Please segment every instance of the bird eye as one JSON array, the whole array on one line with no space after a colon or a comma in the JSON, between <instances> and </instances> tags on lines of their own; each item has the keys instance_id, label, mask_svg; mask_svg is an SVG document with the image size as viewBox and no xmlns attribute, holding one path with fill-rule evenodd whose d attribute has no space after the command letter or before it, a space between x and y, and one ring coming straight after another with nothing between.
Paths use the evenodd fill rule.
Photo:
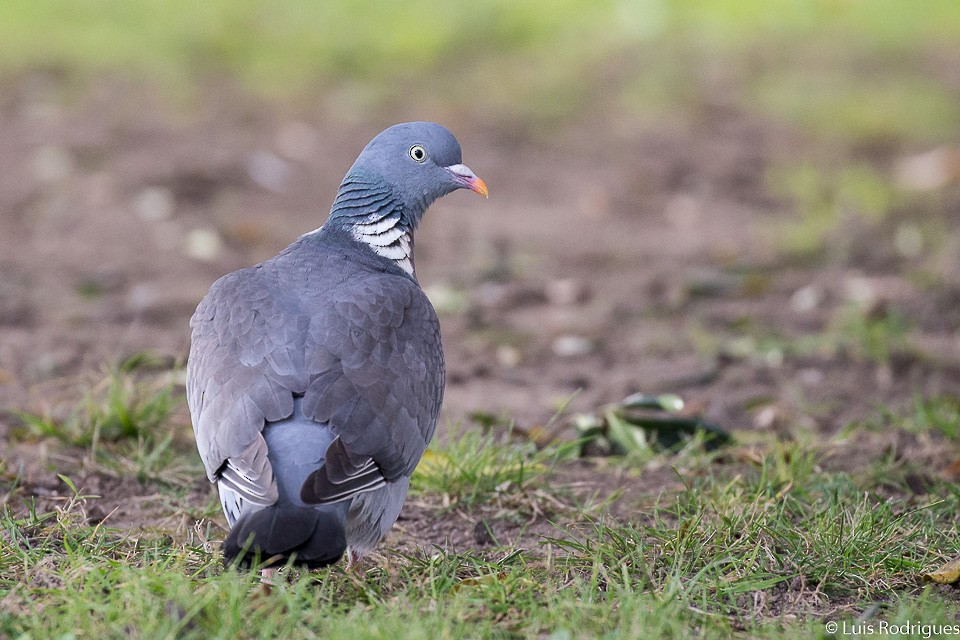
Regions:
<instances>
[{"instance_id":1,"label":"bird eye","mask_svg":"<svg viewBox=\"0 0 960 640\"><path fill-rule=\"evenodd\" d=\"M426 152L423 146L419 145L415 145L409 149L409 154L412 159L419 163L425 162L426 156Z\"/></svg>"}]
</instances>

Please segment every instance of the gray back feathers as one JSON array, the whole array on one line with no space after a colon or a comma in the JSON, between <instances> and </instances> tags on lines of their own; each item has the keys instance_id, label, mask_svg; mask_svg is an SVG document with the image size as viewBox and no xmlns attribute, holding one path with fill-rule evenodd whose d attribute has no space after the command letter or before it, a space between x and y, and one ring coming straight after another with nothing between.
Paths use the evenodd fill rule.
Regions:
<instances>
[{"instance_id":1,"label":"gray back feathers","mask_svg":"<svg viewBox=\"0 0 960 640\"><path fill-rule=\"evenodd\" d=\"M385 534L400 512L410 477L435 431L443 394L444 366L437 315L413 275L413 231L430 202L458 188L470 188L486 196L486 186L460 162L460 146L448 130L429 122L393 126L373 139L345 177L325 226L302 237L269 261L224 276L214 284L192 318L191 349L187 373L187 394L198 447L210 481L218 483L225 514L233 529L225 545L228 557L242 553L246 536L263 553L301 553L307 566L325 565L341 557L344 542L368 550Z\"/></svg>"}]
</instances>

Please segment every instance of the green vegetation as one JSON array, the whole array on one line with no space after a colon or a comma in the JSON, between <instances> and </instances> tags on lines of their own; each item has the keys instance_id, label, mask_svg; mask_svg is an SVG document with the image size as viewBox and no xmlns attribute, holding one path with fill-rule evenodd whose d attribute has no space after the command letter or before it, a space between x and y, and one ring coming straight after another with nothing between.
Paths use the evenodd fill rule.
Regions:
<instances>
[{"instance_id":1,"label":"green vegetation","mask_svg":"<svg viewBox=\"0 0 960 640\"><path fill-rule=\"evenodd\" d=\"M908 317L900 311L881 304L868 309L859 304L849 302L838 308L820 331L791 336L784 335L775 328L757 323L745 318L731 324L725 332L709 331L695 325L691 330L691 337L704 357L714 359L719 356L753 362L760 366L780 367L787 358L817 357L829 360L841 356L847 356L862 362L888 366L898 357L917 359L931 358L931 354L926 353L913 346L910 340L912 325Z\"/></svg>"},{"instance_id":2,"label":"green vegetation","mask_svg":"<svg viewBox=\"0 0 960 640\"><path fill-rule=\"evenodd\" d=\"M960 534L954 525L960 490L919 466L905 466L885 457L859 464L824 467L856 440L859 448L892 430L957 441L957 402L951 397L920 398L904 412L882 411L830 441L779 442L755 438L708 453L700 446L618 459L616 464L578 460L579 441L539 448L510 432L501 437L469 431L431 449L413 479L412 498L434 518L485 522L491 518L512 528L485 544L413 550L396 536L357 573L338 567L313 573L285 569L273 590L264 590L255 576L223 568L217 548L223 534L209 520L219 516L216 502L183 491L202 475L192 452L159 435L166 427L136 407L163 405L165 421L180 408L181 398L167 389L165 404L156 402L156 380L137 377L152 360L138 357L111 371L81 414L98 418L81 424L134 423L138 428L118 429L111 442L69 436L62 443L89 452L98 444L106 454L79 459L78 472L137 479L163 516L133 529L118 528L97 506L101 499L62 474L62 490L40 510L36 498L25 497L19 479L6 474L0 519L0 635L13 638L146 637L154 638L313 637L630 637L651 633L673 637L822 637L825 620L851 621L865 610L870 620L949 624L960 611L953 597L923 583L922 576L960 551ZM669 465L681 484L656 496L617 489L624 475ZM586 502L569 488L564 476L577 468L605 487L605 503ZM538 518L542 527L534 533L528 526ZM622 505L612 516L611 501Z\"/></svg>"},{"instance_id":3,"label":"green vegetation","mask_svg":"<svg viewBox=\"0 0 960 640\"><path fill-rule=\"evenodd\" d=\"M925 436L935 435L941 437L954 444L960 443L960 398L948 395L942 395L929 398L916 397L910 411L895 412L882 408L875 417L864 422L863 426L879 431L891 428L901 429L907 432Z\"/></svg>"},{"instance_id":4,"label":"green vegetation","mask_svg":"<svg viewBox=\"0 0 960 640\"><path fill-rule=\"evenodd\" d=\"M24 640L88 638L549 638L823 638L827 621L954 624L960 614L956 592L924 582L922 575L960 553L958 472L960 400L920 390L906 409L882 404L826 431L818 421L845 402L862 409L863 398L824 396L822 387L849 368L863 380L893 380L898 364L941 366L921 348L923 324L950 324L955 302L954 226L956 169L949 153L940 158L945 178L911 185L898 179L898 160L960 140L960 91L955 80L960 4L955 0L807 0L564 0L441 2L343 2L239 0L1 0L0 5L0 84L26 82L10 101L51 100L66 112L105 76L178 99L246 93L281 105L262 121L287 117L290 104L375 122L387 114L451 114L497 131L505 158L516 150L515 133L556 131L573 123L578 141L609 125L603 140L631 137L644 119L685 132L679 153L653 169L619 156L607 204L619 214L627 199L692 194L712 211L762 209L774 267L740 265L741 246L716 247L719 276L672 290L669 278L646 291L625 290L671 323L670 356L681 342L715 366L696 385L722 380L722 390L778 389L779 396L733 397L766 426L751 431L730 423L731 442L708 441L696 407L653 436L614 412L586 425L581 442L552 442L543 427L510 429L511 417L476 412L483 427L433 444L411 481L411 501L419 518L457 530L456 544L410 532L402 520L384 548L355 573L339 567L313 573L285 569L270 592L254 576L223 568L218 550L223 523L191 441L177 370L142 354L108 369L63 403L16 413L5 446L30 448L37 459L22 463L16 452L0 458L0 636ZM808 302L803 323L771 327L748 307L706 305L790 294L780 275L824 262L885 274L908 264L914 278L943 299L917 311L884 299L847 300L836 290ZM513 324L477 318L466 345L481 355L503 346L535 349L539 335L527 320ZM471 310L468 292L431 290L445 321L458 322ZM724 148L754 152L757 166L741 175L728 172ZM655 361L638 364L637 378L612 376L606 396L658 374ZM107 298L96 280L79 280L76 293L92 305ZM636 321L628 304L603 331ZM563 378L580 387L576 359ZM604 367L601 351L584 367ZM33 215L25 195L19 217ZM609 384L602 374L582 384Z\"/></svg>"},{"instance_id":5,"label":"green vegetation","mask_svg":"<svg viewBox=\"0 0 960 640\"><path fill-rule=\"evenodd\" d=\"M149 479L180 485L191 483L200 472L199 459L185 460L182 455L193 450L188 428L181 417L175 420L175 414L183 409L183 397L176 394L171 371L158 373L166 364L150 354L140 352L119 364L108 368L99 380L95 380L77 407L67 412L65 418L54 417L61 409L55 406L47 415L19 411L14 413L23 425L12 433L18 440L27 441L48 438L79 451L89 469L117 476L132 476L143 482Z\"/></svg>"},{"instance_id":6,"label":"green vegetation","mask_svg":"<svg viewBox=\"0 0 960 640\"><path fill-rule=\"evenodd\" d=\"M172 383L154 380L142 381L136 375L138 370L149 368L158 364L149 354L137 354L119 365L110 367L86 395L79 408L71 411L64 419L24 412L17 413L27 429L19 435L24 438L33 436L52 437L67 445L96 447L97 442L114 442L126 439L147 436L154 433L169 420L175 404Z\"/></svg>"},{"instance_id":7,"label":"green vegetation","mask_svg":"<svg viewBox=\"0 0 960 640\"><path fill-rule=\"evenodd\" d=\"M801 258L820 258L825 251L831 249L842 257L848 247L843 237L853 222L863 225L875 225L888 217L903 198L887 177L880 174L877 170L865 165L848 165L836 170L825 170L807 163L796 166L776 167L769 172L768 183L772 192L781 194L795 206L799 217L786 223L782 221L769 225L769 232L775 244Z\"/></svg>"},{"instance_id":8,"label":"green vegetation","mask_svg":"<svg viewBox=\"0 0 960 640\"><path fill-rule=\"evenodd\" d=\"M724 3L683 0L532 1L519 4L496 0L445 3L407 2L326 3L297 0L275 3L253 0L196 3L107 0L7 0L0 9L0 70L11 73L40 68L83 78L106 72L149 77L188 93L197 81L220 77L262 94L294 99L323 84L322 99L346 109L407 100L412 90L419 101L441 99L445 104L517 115L534 120L576 114L585 109L625 108L631 112L699 116L718 88L734 97L738 107L828 139L870 140L906 138L934 142L958 130L960 106L955 92L923 75L923 56L951 48L960 37L960 6L951 0L929 0L921 10L897 0L872 0L864 2L732 0ZM861 72L879 66L883 73Z\"/></svg>"},{"instance_id":9,"label":"green vegetation","mask_svg":"<svg viewBox=\"0 0 960 640\"><path fill-rule=\"evenodd\" d=\"M533 443L511 439L509 434L500 440L491 433L484 434L475 430L470 430L453 439L444 446L433 445L426 453L412 479L411 494L432 493L440 495L447 506L470 506L492 501L500 497L535 492L541 489L549 479L551 467L559 460L568 459L575 453L576 447L572 445L556 448L537 450Z\"/></svg>"},{"instance_id":10,"label":"green vegetation","mask_svg":"<svg viewBox=\"0 0 960 640\"><path fill-rule=\"evenodd\" d=\"M866 311L852 304L838 315L837 329L827 332L833 334L836 346L848 350L858 357L880 364L889 364L893 356L909 354L908 334L910 326L906 318L897 311L885 309Z\"/></svg>"},{"instance_id":11,"label":"green vegetation","mask_svg":"<svg viewBox=\"0 0 960 640\"><path fill-rule=\"evenodd\" d=\"M0 66L15 70L33 67L61 69L74 74L105 70L149 74L164 81L182 83L217 74L235 78L256 91L290 96L317 82L328 80L383 81L415 78L426 71L448 70L451 74L482 77L492 86L500 68L510 68L509 60L519 56L529 57L531 68L526 72L548 80L556 64L575 65L587 48L582 45L610 42L600 36L614 28L609 3L571 2L535 2L519 5L502 1L435 3L419 1L398 5L392 2L350 3L321 3L301 0L273 3L258 0L233 2L219 0L198 6L191 2L103 1L73 3L16 1L4 4L0 30ZM521 71L509 76L519 87ZM569 51L565 58L553 59L557 51Z\"/></svg>"},{"instance_id":12,"label":"green vegetation","mask_svg":"<svg viewBox=\"0 0 960 640\"><path fill-rule=\"evenodd\" d=\"M628 520L565 512L552 532L527 544L503 542L485 550L387 551L357 574L338 567L313 573L285 570L273 590L264 592L253 575L223 569L209 533L190 526L163 535L132 533L86 523L84 513L96 498L72 490L54 511L6 510L0 518L0 634L13 638L134 637L166 638L345 637L357 638L510 637L634 637L651 633L673 637L822 637L824 620L851 620L864 607L872 620L950 623L960 611L951 597L922 583L920 576L960 550L960 535L954 525L960 494L953 485L930 479L928 495L889 497L869 472L827 472L819 466L826 452L796 443L771 446L753 465L726 470L722 465L706 476L680 470L686 488L657 498L641 498L639 518ZM467 460L476 455L513 478L518 456L515 445L484 439L475 451L453 445L446 453ZM421 497L435 496L443 487L427 488L420 480ZM522 484L509 484L500 495L524 493ZM499 509L518 508L501 499Z\"/></svg>"}]
</instances>

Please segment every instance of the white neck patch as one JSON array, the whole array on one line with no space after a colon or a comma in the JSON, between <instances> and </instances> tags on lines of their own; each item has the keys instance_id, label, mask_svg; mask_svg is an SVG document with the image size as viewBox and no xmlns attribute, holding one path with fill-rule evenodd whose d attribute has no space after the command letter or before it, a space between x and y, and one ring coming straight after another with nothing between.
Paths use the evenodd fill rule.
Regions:
<instances>
[{"instance_id":1,"label":"white neck patch","mask_svg":"<svg viewBox=\"0 0 960 640\"><path fill-rule=\"evenodd\" d=\"M411 235L410 230L400 225L398 216L389 216L376 222L355 224L352 228L352 232L355 239L366 244L377 254L393 261L402 269L410 275L414 275Z\"/></svg>"}]
</instances>

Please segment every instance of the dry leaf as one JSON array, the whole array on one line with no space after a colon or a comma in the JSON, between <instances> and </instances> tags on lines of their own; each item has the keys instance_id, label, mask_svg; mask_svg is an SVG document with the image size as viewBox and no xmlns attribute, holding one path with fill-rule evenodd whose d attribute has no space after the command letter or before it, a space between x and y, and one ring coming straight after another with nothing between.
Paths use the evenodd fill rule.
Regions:
<instances>
[{"instance_id":1,"label":"dry leaf","mask_svg":"<svg viewBox=\"0 0 960 640\"><path fill-rule=\"evenodd\" d=\"M943 479L945 480L954 482L960 480L960 459L955 459L942 470L940 474Z\"/></svg>"},{"instance_id":2,"label":"dry leaf","mask_svg":"<svg viewBox=\"0 0 960 640\"><path fill-rule=\"evenodd\" d=\"M939 584L953 584L960 581L960 556L946 563L936 570L922 575L924 579L935 582Z\"/></svg>"}]
</instances>

